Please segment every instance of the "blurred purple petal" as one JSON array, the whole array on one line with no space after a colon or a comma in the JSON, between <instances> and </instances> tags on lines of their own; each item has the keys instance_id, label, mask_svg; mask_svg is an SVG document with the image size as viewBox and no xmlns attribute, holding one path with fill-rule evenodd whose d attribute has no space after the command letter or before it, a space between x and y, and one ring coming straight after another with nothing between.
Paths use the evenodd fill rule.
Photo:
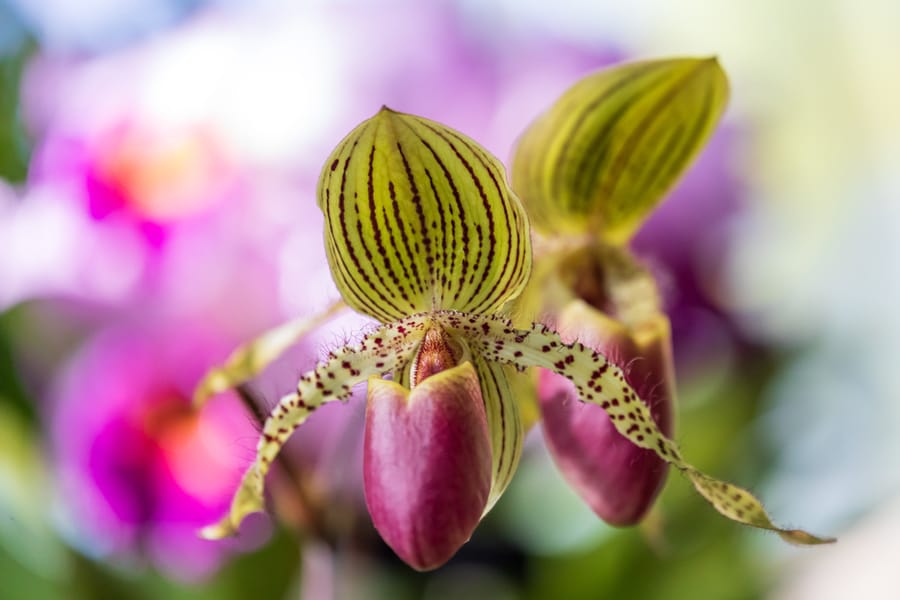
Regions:
<instances>
[{"instance_id":1,"label":"blurred purple petal","mask_svg":"<svg viewBox=\"0 0 900 600\"><path fill-rule=\"evenodd\" d=\"M144 556L161 567L177 565L177 575L193 578L207 574L228 552L227 548L196 540L196 530L225 511L256 431L234 395L219 397L197 415L188 404L193 384L210 362L222 354L221 345L188 327L156 331L137 327L130 330L107 331L87 343L71 361L57 385L52 411L51 439L66 509L79 544L122 560Z\"/></svg>"}]
</instances>

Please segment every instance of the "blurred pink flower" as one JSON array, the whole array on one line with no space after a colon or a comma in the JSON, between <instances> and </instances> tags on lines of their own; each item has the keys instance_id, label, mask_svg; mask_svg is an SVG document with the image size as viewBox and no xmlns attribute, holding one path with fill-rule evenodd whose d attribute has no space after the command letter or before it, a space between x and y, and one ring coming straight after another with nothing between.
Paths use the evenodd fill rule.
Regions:
<instances>
[{"instance_id":1,"label":"blurred pink flower","mask_svg":"<svg viewBox=\"0 0 900 600\"><path fill-rule=\"evenodd\" d=\"M73 357L58 380L51 405L50 440L59 475L60 495L65 522L77 545L122 563L144 558L158 568L182 578L196 578L209 573L228 552L230 548L199 540L195 531L226 507L256 431L235 394L223 395L197 414L189 405L193 386L210 362L222 356L222 344L188 327L165 326L155 330L145 326L107 330L87 342Z\"/></svg>"},{"instance_id":2,"label":"blurred pink flower","mask_svg":"<svg viewBox=\"0 0 900 600\"><path fill-rule=\"evenodd\" d=\"M290 197L256 181L254 169L238 160L223 138L220 125L200 117L169 119L152 108L153 80L161 48L154 43L118 54L83 60L47 55L33 59L23 85L24 111L36 141L26 185L6 211L10 218L2 225L13 242L13 253L0 258L0 307L36 298L58 297L120 308L141 309L186 318L194 314L217 318L222 326L246 335L281 318L276 252L288 228L281 217ZM227 293L243 283L247 293L238 296ZM235 325L233 314L239 311L245 316ZM280 180L285 190L290 179L282 174Z\"/></svg>"},{"instance_id":3,"label":"blurred pink flower","mask_svg":"<svg viewBox=\"0 0 900 600\"><path fill-rule=\"evenodd\" d=\"M237 185L235 169L212 134L199 126L169 130L136 121L123 121L85 138L50 137L45 139L38 155L32 164L31 177L38 181L68 181L73 189L82 193L89 213L94 219L100 220L122 211L140 224L163 226L197 215L223 201Z\"/></svg>"}]
</instances>

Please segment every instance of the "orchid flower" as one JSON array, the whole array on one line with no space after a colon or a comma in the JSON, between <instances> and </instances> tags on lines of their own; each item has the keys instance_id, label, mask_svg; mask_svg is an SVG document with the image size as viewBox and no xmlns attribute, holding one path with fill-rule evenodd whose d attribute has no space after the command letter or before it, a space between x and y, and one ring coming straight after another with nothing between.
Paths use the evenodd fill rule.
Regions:
<instances>
[{"instance_id":1,"label":"orchid flower","mask_svg":"<svg viewBox=\"0 0 900 600\"><path fill-rule=\"evenodd\" d=\"M662 432L669 437L674 431L675 392L670 323L663 311L654 279L626 247L633 234L702 147L723 112L728 94L727 78L715 59L669 59L625 64L593 74L577 82L523 133L513 160L512 186L528 209L544 246L529 291L531 308L556 327L566 341L578 340L607 355L625 370L626 379L649 409ZM661 457L626 440L600 408L571 401L578 396L570 383L550 371L540 373L539 392L545 440L562 473L599 517L613 525L633 525L643 517L662 488L668 468Z\"/></svg>"},{"instance_id":2,"label":"orchid flower","mask_svg":"<svg viewBox=\"0 0 900 600\"><path fill-rule=\"evenodd\" d=\"M678 447L661 430L620 367L581 342L566 343L557 331L539 323L519 327L510 320L513 302L525 288L531 271L532 253L528 215L508 185L502 164L470 138L436 122L384 108L351 132L328 157L319 180L318 204L325 217L325 241L330 270L347 306L383 323L356 345L339 350L299 380L296 391L283 397L265 421L255 457L235 494L228 516L201 531L207 539L233 535L246 515L264 509L264 480L272 463L291 433L324 403L347 398L356 383L368 382L368 400L364 442L364 478L366 501L376 529L397 554L414 569L434 569L448 560L468 538L508 485L520 457L524 432L517 390L530 367L541 367L573 381L581 401L599 406L624 438L679 469L718 511L736 521L774 531L796 544L826 541L802 531L782 529L773 524L757 499L745 490L705 475L684 460Z\"/></svg>"}]
</instances>

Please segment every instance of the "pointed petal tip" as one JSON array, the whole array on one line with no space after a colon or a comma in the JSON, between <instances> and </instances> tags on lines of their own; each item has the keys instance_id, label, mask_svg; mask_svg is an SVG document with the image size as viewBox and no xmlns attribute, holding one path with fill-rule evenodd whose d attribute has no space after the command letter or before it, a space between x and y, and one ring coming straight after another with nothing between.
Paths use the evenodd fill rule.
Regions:
<instances>
[{"instance_id":1,"label":"pointed petal tip","mask_svg":"<svg viewBox=\"0 0 900 600\"><path fill-rule=\"evenodd\" d=\"M796 529L784 530L776 532L782 539L794 545L807 546L833 544L837 542L837 537L819 537L802 530Z\"/></svg>"},{"instance_id":2,"label":"pointed petal tip","mask_svg":"<svg viewBox=\"0 0 900 600\"><path fill-rule=\"evenodd\" d=\"M782 528L773 522L760 501L748 491L735 485L708 476L683 462L682 472L686 474L698 492L722 515L736 522L777 533L783 540L796 545L820 545L836 542L835 538L819 537L799 529Z\"/></svg>"},{"instance_id":3,"label":"pointed petal tip","mask_svg":"<svg viewBox=\"0 0 900 600\"><path fill-rule=\"evenodd\" d=\"M404 116L405 113L393 109L385 104L383 104L371 118L371 120L376 122L384 120L391 121L400 117Z\"/></svg>"},{"instance_id":4,"label":"pointed petal tip","mask_svg":"<svg viewBox=\"0 0 900 600\"><path fill-rule=\"evenodd\" d=\"M204 527L198 531L198 536L203 539L211 541L216 541L236 536L238 529L231 520L229 516L214 524Z\"/></svg>"},{"instance_id":5,"label":"pointed petal tip","mask_svg":"<svg viewBox=\"0 0 900 600\"><path fill-rule=\"evenodd\" d=\"M247 516L253 513L264 511L263 490L262 481L256 469L252 467L245 474L229 508L229 513L218 522L203 528L198 532L201 538L209 540L216 540L236 536L241 524Z\"/></svg>"},{"instance_id":6,"label":"pointed petal tip","mask_svg":"<svg viewBox=\"0 0 900 600\"><path fill-rule=\"evenodd\" d=\"M192 398L192 404L193 408L198 409L205 405L212 397L229 389L230 387L230 382L227 376L221 368L213 368L205 374L201 381L197 385L194 390Z\"/></svg>"},{"instance_id":7,"label":"pointed petal tip","mask_svg":"<svg viewBox=\"0 0 900 600\"><path fill-rule=\"evenodd\" d=\"M216 523L203 527L197 531L197 535L202 539L213 541L217 541L229 538L241 537L243 529L250 525L252 530L253 524L260 522L256 517L263 520L269 517L265 513L260 510L240 515L228 514Z\"/></svg>"}]
</instances>

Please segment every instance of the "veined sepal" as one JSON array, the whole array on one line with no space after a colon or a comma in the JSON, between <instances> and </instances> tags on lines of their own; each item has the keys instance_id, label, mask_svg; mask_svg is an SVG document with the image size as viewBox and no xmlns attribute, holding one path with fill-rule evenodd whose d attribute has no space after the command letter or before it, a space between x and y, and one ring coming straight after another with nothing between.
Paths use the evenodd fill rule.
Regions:
<instances>
[{"instance_id":1,"label":"veined sepal","mask_svg":"<svg viewBox=\"0 0 900 600\"><path fill-rule=\"evenodd\" d=\"M728 81L716 59L685 58L637 62L609 68L583 78L563 94L545 113L532 123L519 140L512 167L512 187L527 206L535 227L544 233L570 235L591 232L614 244L626 242L682 173L711 134L723 111L728 97Z\"/></svg>"},{"instance_id":2,"label":"veined sepal","mask_svg":"<svg viewBox=\"0 0 900 600\"><path fill-rule=\"evenodd\" d=\"M706 475L684 460L677 445L659 430L648 408L629 385L621 369L581 342L565 343L557 333L542 325L534 325L528 329L517 329L507 320L491 316L442 311L433 314L431 318L448 332L467 340L473 353L479 353L489 361L514 365L521 369L541 367L564 376L575 384L580 400L599 405L607 414L619 433L639 447L652 450L662 459L686 475L700 494L721 514L739 523L773 531L788 542L804 545L834 542L834 538L822 538L798 529L781 528L773 523L758 499L744 489Z\"/></svg>"},{"instance_id":3,"label":"veined sepal","mask_svg":"<svg viewBox=\"0 0 900 600\"><path fill-rule=\"evenodd\" d=\"M509 188L502 164L475 141L447 126L416 116L395 112L385 107L347 135L328 158L319 180L318 203L325 216L326 251L333 277L345 301L356 310L386 323L412 314L445 309L491 314L522 291L531 269L530 231L525 210Z\"/></svg>"}]
</instances>

